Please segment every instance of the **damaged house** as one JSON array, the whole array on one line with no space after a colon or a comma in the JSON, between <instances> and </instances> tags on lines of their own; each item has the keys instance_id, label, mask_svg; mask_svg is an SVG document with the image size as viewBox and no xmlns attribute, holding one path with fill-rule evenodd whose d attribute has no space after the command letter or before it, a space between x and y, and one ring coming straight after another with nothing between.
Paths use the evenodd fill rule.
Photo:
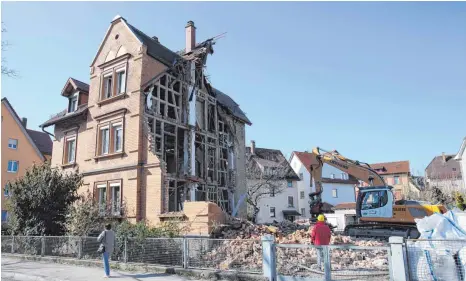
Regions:
<instances>
[{"instance_id":1,"label":"damaged house","mask_svg":"<svg viewBox=\"0 0 466 281\"><path fill-rule=\"evenodd\" d=\"M67 81L61 93L68 101L67 109L42 124L43 130L54 124L54 139L52 165L67 171L73 169L83 174L85 180L81 192L89 191L102 207L102 213L108 216L119 216L135 221L146 220L154 224L168 218L191 218L198 215L212 216L208 213L231 213L245 217L247 204L241 200L245 193L245 125L251 125L250 121L236 103L227 95L212 86L204 74L204 69L209 55L213 54L214 37L196 45L196 29L193 22L189 21L185 29L186 47L182 52L174 52L163 46L155 36L150 37L127 22L124 18L117 16L112 22L91 64L89 85L72 78Z\"/></svg>"}]
</instances>

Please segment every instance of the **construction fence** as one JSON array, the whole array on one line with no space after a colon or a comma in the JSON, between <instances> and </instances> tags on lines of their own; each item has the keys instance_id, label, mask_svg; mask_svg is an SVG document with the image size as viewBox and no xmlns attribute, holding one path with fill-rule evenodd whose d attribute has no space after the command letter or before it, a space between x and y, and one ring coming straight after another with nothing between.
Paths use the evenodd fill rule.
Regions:
<instances>
[{"instance_id":1,"label":"construction fence","mask_svg":"<svg viewBox=\"0 0 466 281\"><path fill-rule=\"evenodd\" d=\"M116 241L115 249L112 254L111 260L128 263L141 263L174 267L199 269L222 270L226 271L233 270L248 273L262 273L262 249L260 240L219 239L199 238L147 238L143 239L133 238L127 238ZM100 260L102 255L96 252L100 244L95 237L62 236L58 237L48 236L1 236L1 249L2 253L59 257L89 260Z\"/></svg>"}]
</instances>

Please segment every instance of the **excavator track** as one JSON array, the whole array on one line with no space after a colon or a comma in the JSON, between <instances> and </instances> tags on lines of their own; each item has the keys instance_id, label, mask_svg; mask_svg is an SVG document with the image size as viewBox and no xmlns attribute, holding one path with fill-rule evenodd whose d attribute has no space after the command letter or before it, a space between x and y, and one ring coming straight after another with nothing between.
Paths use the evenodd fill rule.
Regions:
<instances>
[{"instance_id":1,"label":"excavator track","mask_svg":"<svg viewBox=\"0 0 466 281\"><path fill-rule=\"evenodd\" d=\"M346 236L357 237L361 237L380 238L387 239L392 236L396 236L403 237L409 239L415 239L419 238L420 234L417 229L415 225L391 224L359 224L347 225L344 232Z\"/></svg>"}]
</instances>

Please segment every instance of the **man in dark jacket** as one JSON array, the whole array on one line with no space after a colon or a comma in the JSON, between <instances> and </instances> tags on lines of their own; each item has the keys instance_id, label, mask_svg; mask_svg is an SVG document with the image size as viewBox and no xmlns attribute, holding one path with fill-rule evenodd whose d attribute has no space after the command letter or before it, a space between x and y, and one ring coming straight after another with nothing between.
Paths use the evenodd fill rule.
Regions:
<instances>
[{"instance_id":1,"label":"man in dark jacket","mask_svg":"<svg viewBox=\"0 0 466 281\"><path fill-rule=\"evenodd\" d=\"M320 214L317 219L318 220L315 226L312 228L311 233L311 243L316 246L324 246L329 245L331 237L331 231L329 227L325 222L325 216L322 214ZM323 249L321 249L317 248L317 263L320 269L321 267L322 269Z\"/></svg>"}]
</instances>

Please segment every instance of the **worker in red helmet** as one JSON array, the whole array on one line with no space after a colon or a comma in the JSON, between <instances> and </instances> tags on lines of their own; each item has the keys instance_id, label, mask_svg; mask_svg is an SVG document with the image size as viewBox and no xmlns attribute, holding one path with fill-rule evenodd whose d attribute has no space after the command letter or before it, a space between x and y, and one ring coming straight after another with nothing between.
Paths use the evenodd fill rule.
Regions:
<instances>
[{"instance_id":1,"label":"worker in red helmet","mask_svg":"<svg viewBox=\"0 0 466 281\"><path fill-rule=\"evenodd\" d=\"M329 227L325 222L325 216L322 214L320 214L317 219L317 221L316 225L312 228L311 233L310 240L311 238L311 243L316 246L325 246L329 245L331 237L331 231ZM318 266L322 269L323 249L321 248L317 248L317 262Z\"/></svg>"}]
</instances>

